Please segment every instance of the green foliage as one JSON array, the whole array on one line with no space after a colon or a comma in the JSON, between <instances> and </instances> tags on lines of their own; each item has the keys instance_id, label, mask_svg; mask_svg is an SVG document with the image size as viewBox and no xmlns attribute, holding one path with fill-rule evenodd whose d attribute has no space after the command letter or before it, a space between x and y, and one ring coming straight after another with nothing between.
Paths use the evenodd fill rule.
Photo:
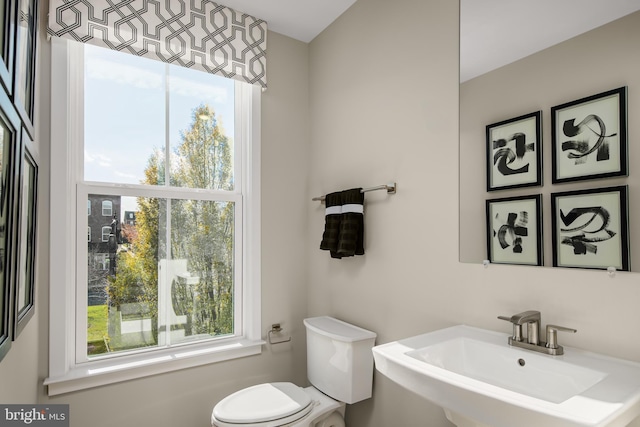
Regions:
<instances>
[{"instance_id":1,"label":"green foliage","mask_svg":"<svg viewBox=\"0 0 640 427\"><path fill-rule=\"evenodd\" d=\"M196 284L173 286L176 293L173 299L174 309L187 315L189 319L188 334L227 334L233 332L233 272L234 204L229 202L186 200L171 200L169 206L164 199L138 198L138 210L136 214L136 233L129 233L129 249L118 253L116 277L110 278L108 290L111 303L117 305L130 302L145 303L154 322L154 336L157 340L158 265L160 259L188 259L188 272L198 279ZM171 186L217 190L233 190L233 153L231 140L226 136L212 109L205 104L194 108L190 130L181 133L182 140L171 157L171 173L166 174L164 152L160 150L153 153L148 162L142 184L163 185L168 176ZM171 243L168 249L165 244L167 213L170 208L171 215Z\"/></svg>"},{"instance_id":2,"label":"green foliage","mask_svg":"<svg viewBox=\"0 0 640 427\"><path fill-rule=\"evenodd\" d=\"M182 143L176 148L176 169L172 174L172 178L176 180L171 185L194 188L232 190L232 152L229 138L224 135L223 130L219 124L214 111L207 105L201 105L193 111L193 120L189 131L181 133Z\"/></svg>"}]
</instances>

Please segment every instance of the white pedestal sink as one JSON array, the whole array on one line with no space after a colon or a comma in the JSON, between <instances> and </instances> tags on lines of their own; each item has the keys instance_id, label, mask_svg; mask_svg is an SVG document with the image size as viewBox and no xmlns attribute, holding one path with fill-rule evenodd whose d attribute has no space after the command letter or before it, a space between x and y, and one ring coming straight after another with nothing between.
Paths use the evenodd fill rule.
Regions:
<instances>
[{"instance_id":1,"label":"white pedestal sink","mask_svg":"<svg viewBox=\"0 0 640 427\"><path fill-rule=\"evenodd\" d=\"M507 334L460 325L373 347L376 369L397 383L444 408L447 418L459 427L624 427L640 414L640 364L567 347L563 356L551 356L509 346Z\"/></svg>"}]
</instances>

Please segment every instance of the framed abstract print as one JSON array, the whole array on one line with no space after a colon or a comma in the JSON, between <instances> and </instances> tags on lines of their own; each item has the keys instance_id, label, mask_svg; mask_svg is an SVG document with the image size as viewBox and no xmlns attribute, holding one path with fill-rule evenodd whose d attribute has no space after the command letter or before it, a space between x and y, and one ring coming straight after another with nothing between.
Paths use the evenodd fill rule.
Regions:
<instances>
[{"instance_id":1,"label":"framed abstract print","mask_svg":"<svg viewBox=\"0 0 640 427\"><path fill-rule=\"evenodd\" d=\"M6 92L11 95L12 89L13 69L15 21L16 12L15 9L16 4L14 0L5 0L0 2L0 81Z\"/></svg>"},{"instance_id":2,"label":"framed abstract print","mask_svg":"<svg viewBox=\"0 0 640 427\"><path fill-rule=\"evenodd\" d=\"M487 242L488 258L491 263L516 264L532 265L539 266L543 264L542 249L542 195L535 195L486 200Z\"/></svg>"},{"instance_id":3,"label":"framed abstract print","mask_svg":"<svg viewBox=\"0 0 640 427\"><path fill-rule=\"evenodd\" d=\"M628 186L623 186L556 193L551 193L553 242L553 265L559 267L572 267L598 269L606 269L610 266L622 271L629 271L628 204Z\"/></svg>"},{"instance_id":4,"label":"framed abstract print","mask_svg":"<svg viewBox=\"0 0 640 427\"><path fill-rule=\"evenodd\" d=\"M627 87L616 89L553 107L551 111L552 129L552 182L557 183L628 175L627 134Z\"/></svg>"},{"instance_id":5,"label":"framed abstract print","mask_svg":"<svg viewBox=\"0 0 640 427\"><path fill-rule=\"evenodd\" d=\"M33 315L35 311L35 260L37 197L38 167L34 159L25 147L22 162L22 174L20 195L18 227L18 265L16 281L16 290L14 294L14 339L16 338ZM23 130L23 140L27 139L26 131Z\"/></svg>"},{"instance_id":6,"label":"framed abstract print","mask_svg":"<svg viewBox=\"0 0 640 427\"><path fill-rule=\"evenodd\" d=\"M13 285L12 268L15 259L13 223L15 218L14 197L13 189L17 172L16 165L16 157L20 142L20 120L12 105L11 101L5 91L0 90L0 361L11 347L13 326L12 320L12 295Z\"/></svg>"},{"instance_id":7,"label":"framed abstract print","mask_svg":"<svg viewBox=\"0 0 640 427\"><path fill-rule=\"evenodd\" d=\"M15 61L13 97L15 106L21 117L24 125L31 137L35 139L34 128L34 113L35 107L34 100L36 55L37 37L36 38L37 24L38 0L16 0L18 5L16 24L17 29L16 34Z\"/></svg>"},{"instance_id":8,"label":"framed abstract print","mask_svg":"<svg viewBox=\"0 0 640 427\"><path fill-rule=\"evenodd\" d=\"M493 191L521 187L538 186L542 184L541 110L529 114L496 123L486 126L487 191Z\"/></svg>"}]
</instances>

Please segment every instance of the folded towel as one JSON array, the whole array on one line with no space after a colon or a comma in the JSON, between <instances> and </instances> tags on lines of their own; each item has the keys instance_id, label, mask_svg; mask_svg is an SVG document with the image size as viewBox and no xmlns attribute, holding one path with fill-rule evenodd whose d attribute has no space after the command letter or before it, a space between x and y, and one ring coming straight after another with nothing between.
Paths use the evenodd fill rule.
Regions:
<instances>
[{"instance_id":1,"label":"folded towel","mask_svg":"<svg viewBox=\"0 0 640 427\"><path fill-rule=\"evenodd\" d=\"M341 192L335 192L326 195L325 198L326 207L325 216L325 228L320 246L320 249L325 250L329 250L332 258L340 258L337 252L338 250L338 242L340 230L340 225L342 217L342 203Z\"/></svg>"},{"instance_id":2,"label":"folded towel","mask_svg":"<svg viewBox=\"0 0 640 427\"><path fill-rule=\"evenodd\" d=\"M363 242L364 230L363 211L364 195L361 188L355 188L341 192L342 210L338 240L337 254L342 257L346 257L364 254L364 247Z\"/></svg>"}]
</instances>

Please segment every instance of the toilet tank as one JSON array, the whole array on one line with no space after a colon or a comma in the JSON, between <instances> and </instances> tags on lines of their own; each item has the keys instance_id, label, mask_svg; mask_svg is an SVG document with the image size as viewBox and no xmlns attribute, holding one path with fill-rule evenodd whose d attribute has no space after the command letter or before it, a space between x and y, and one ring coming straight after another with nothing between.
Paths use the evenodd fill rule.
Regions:
<instances>
[{"instance_id":1,"label":"toilet tank","mask_svg":"<svg viewBox=\"0 0 640 427\"><path fill-rule=\"evenodd\" d=\"M304 319L307 335L307 363L308 379L314 387L338 401L350 404L372 397L373 368L373 358L372 349L377 334L331 317L324 316Z\"/></svg>"}]
</instances>

